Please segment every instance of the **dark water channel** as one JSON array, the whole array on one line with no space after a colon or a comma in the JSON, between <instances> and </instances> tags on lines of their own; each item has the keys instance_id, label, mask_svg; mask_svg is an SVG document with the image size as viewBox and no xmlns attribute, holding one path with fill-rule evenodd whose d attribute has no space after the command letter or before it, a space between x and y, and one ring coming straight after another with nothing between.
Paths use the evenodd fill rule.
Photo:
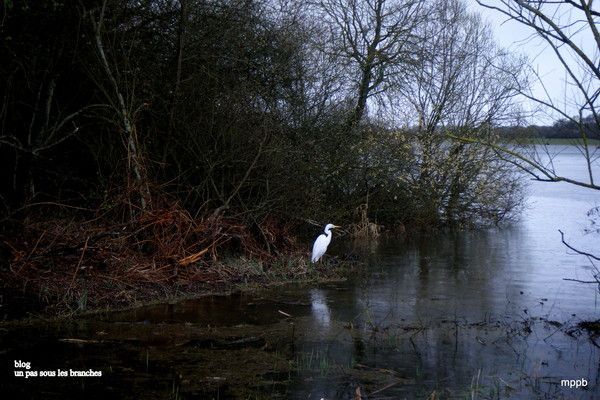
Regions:
<instances>
[{"instance_id":1,"label":"dark water channel","mask_svg":"<svg viewBox=\"0 0 600 400\"><path fill-rule=\"evenodd\" d=\"M428 398L435 392L435 398L600 398L600 338L594 339L577 323L600 318L597 286L562 279L590 280L593 270L587 258L574 255L561 244L558 229L562 229L571 243L591 252L598 248L598 236L584 234L587 210L600 203L598 193L566 184L533 183L530 187L529 205L521 221L508 228L440 235L412 240L389 240L356 245L369 265L346 282L316 286L280 286L256 293L220 296L152 306L66 323L50 323L0 330L0 390L14 398L275 398L318 399L355 398L358 386L363 399ZM103 377L13 377L14 359L31 362L31 370L101 370ZM556 160L565 175L585 174L576 149L567 147ZM562 379L585 379L587 386L575 388L561 386ZM334 254L349 244L337 242L330 250Z\"/></svg>"}]
</instances>

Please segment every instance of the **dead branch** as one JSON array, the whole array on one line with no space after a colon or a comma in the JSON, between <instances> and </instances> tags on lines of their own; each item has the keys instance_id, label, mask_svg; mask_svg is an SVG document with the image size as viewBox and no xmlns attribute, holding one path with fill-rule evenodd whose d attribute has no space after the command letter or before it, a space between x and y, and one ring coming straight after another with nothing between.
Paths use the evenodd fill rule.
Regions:
<instances>
[{"instance_id":1,"label":"dead branch","mask_svg":"<svg viewBox=\"0 0 600 400\"><path fill-rule=\"evenodd\" d=\"M578 254L583 255L595 260L600 261L600 257L597 256L592 254L575 248L566 242L564 238L564 234L561 230L557 230L560 232L561 236L561 240L564 245L570 249Z\"/></svg>"}]
</instances>

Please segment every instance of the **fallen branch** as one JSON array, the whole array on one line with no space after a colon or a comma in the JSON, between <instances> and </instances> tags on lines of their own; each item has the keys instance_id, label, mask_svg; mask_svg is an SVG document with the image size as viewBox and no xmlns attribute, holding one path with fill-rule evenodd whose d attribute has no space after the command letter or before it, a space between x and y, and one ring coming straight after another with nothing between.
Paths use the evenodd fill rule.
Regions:
<instances>
[{"instance_id":1,"label":"fallen branch","mask_svg":"<svg viewBox=\"0 0 600 400\"><path fill-rule=\"evenodd\" d=\"M395 381L385 386L370 393L371 396L378 393L383 392L383 391L392 387L402 382L400 381Z\"/></svg>"},{"instance_id":2,"label":"fallen branch","mask_svg":"<svg viewBox=\"0 0 600 400\"><path fill-rule=\"evenodd\" d=\"M212 245L202 250L201 251L186 257L178 261L178 265L186 266L195 262L199 260L212 246Z\"/></svg>"}]
</instances>

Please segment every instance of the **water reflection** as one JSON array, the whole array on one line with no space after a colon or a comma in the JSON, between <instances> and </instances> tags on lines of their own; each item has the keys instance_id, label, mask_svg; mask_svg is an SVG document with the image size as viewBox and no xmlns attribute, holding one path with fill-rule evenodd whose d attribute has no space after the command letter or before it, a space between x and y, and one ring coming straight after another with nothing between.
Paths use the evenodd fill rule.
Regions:
<instances>
[{"instance_id":1,"label":"water reflection","mask_svg":"<svg viewBox=\"0 0 600 400\"><path fill-rule=\"evenodd\" d=\"M321 328L328 328L330 324L331 318L331 313L328 305L326 295L324 290L318 289L312 289L310 292L311 306L314 319Z\"/></svg>"}]
</instances>

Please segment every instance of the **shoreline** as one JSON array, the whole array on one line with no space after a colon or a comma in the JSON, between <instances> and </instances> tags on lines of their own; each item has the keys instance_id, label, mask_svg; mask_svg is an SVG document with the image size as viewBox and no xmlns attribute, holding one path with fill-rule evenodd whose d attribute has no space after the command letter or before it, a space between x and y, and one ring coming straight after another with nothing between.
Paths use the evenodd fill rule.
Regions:
<instances>
[{"instance_id":1,"label":"shoreline","mask_svg":"<svg viewBox=\"0 0 600 400\"><path fill-rule=\"evenodd\" d=\"M100 301L108 295L118 295L123 292L117 289L110 293L102 292L102 298L87 298L91 305L83 309L73 308L74 304L69 305L64 298L57 298L41 303L38 295L29 291L13 290L3 291L1 308L3 315L0 321L0 326L20 325L36 322L51 322L89 317L100 314L124 311L146 306L168 303L174 303L213 296L225 296L240 292L249 293L283 285L301 285L343 282L347 280L350 273L356 270L360 263L355 261L339 261L336 257L323 266L315 267L308 263L303 263L301 258L287 256L283 260L304 267L303 274L294 276L285 276L285 270L275 276L267 271L259 274L232 277L230 281L208 282L173 282L164 284L140 285L129 288L129 294L137 295L130 301L116 300L114 301ZM76 292L82 290L82 286L97 283L98 278L85 280L79 287L70 288ZM15 303L23 299L30 301L23 308ZM0 276L5 281L7 273L3 272ZM255 263L245 259L245 265ZM239 257L238 262L244 259Z\"/></svg>"}]
</instances>

